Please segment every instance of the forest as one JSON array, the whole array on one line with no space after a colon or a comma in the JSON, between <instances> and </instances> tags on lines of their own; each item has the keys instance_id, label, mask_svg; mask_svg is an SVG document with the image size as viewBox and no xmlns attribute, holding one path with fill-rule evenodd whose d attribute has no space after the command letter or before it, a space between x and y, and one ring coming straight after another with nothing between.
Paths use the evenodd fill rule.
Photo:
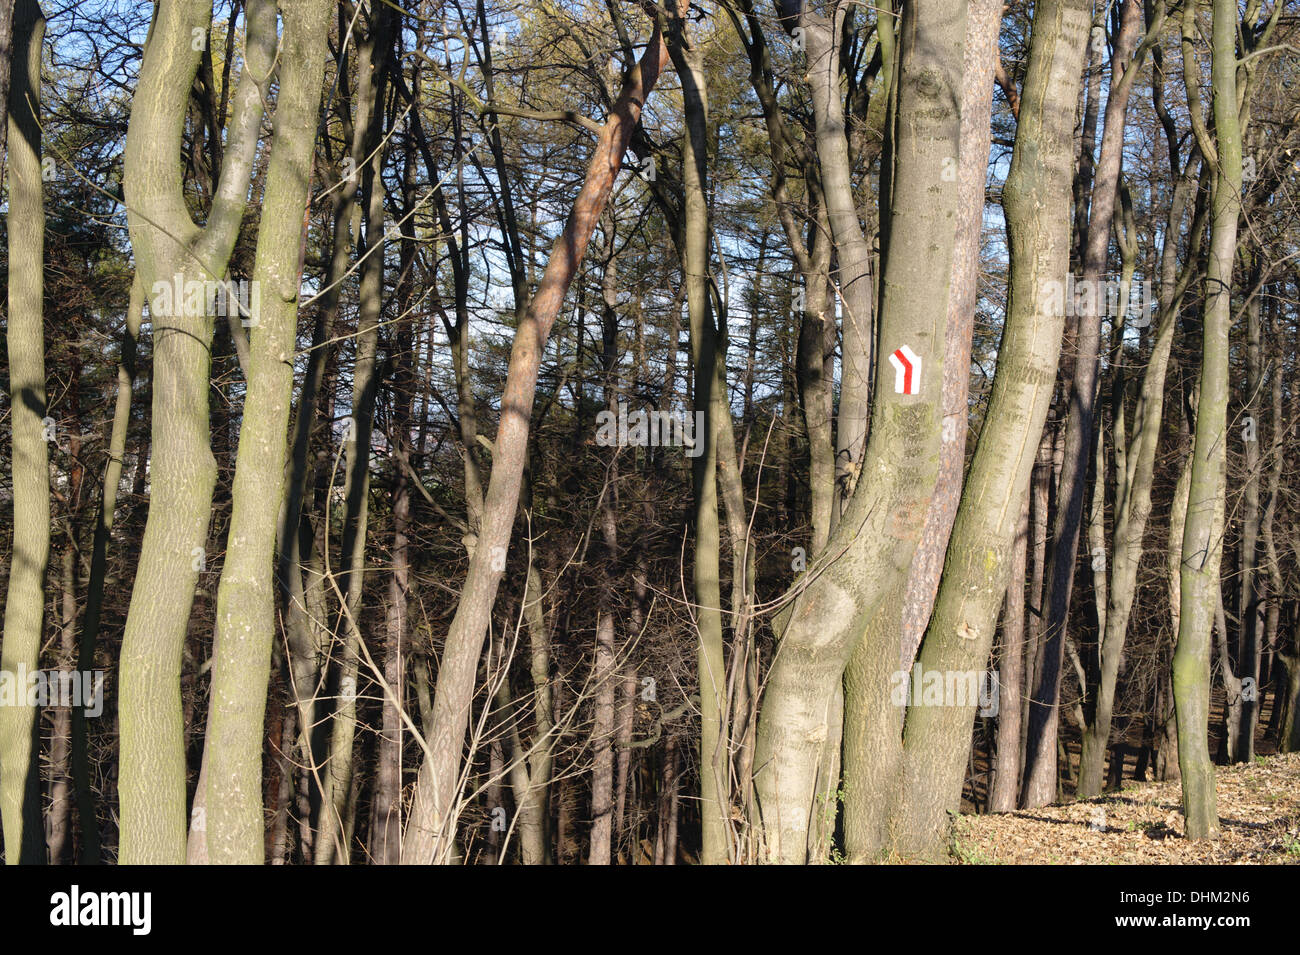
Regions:
<instances>
[{"instance_id":1,"label":"forest","mask_svg":"<svg viewBox=\"0 0 1300 955\"><path fill-rule=\"evenodd\" d=\"M474 865L787 865L989 861L1300 862L1300 0L596 0L0 0L0 146L4 232L0 422L0 854L8 864Z\"/></svg>"}]
</instances>

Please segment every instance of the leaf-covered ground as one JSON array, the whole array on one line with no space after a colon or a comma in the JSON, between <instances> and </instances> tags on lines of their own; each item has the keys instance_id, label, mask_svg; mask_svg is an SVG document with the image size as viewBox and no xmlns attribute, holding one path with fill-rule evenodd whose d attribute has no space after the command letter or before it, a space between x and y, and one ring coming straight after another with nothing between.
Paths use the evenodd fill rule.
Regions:
<instances>
[{"instance_id":1,"label":"leaf-covered ground","mask_svg":"<svg viewBox=\"0 0 1300 955\"><path fill-rule=\"evenodd\" d=\"M1123 790L1086 800L1015 813L957 817L953 832L952 853L957 862L975 864L1300 864L1300 753L1259 758L1252 764L1217 768L1218 811L1222 833L1216 841L1194 842L1184 837L1180 783L1126 783Z\"/></svg>"}]
</instances>

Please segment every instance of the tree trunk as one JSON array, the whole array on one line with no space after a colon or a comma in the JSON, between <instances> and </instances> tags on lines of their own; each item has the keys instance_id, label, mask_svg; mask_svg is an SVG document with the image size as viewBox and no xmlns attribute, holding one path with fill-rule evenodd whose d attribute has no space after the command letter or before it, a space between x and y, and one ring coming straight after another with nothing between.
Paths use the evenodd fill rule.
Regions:
<instances>
[{"instance_id":1,"label":"tree trunk","mask_svg":"<svg viewBox=\"0 0 1300 955\"><path fill-rule=\"evenodd\" d=\"M364 242L360 243L359 311L350 418L346 438L345 510L340 572L334 586L340 605L337 630L343 633L338 683L339 697L332 716L327 768L323 783L321 832L329 834L317 843L315 864L349 863L352 825L350 814L362 640L361 620L367 532L369 523L370 456L379 378L377 366L378 332L381 319L385 238L382 166L386 150L383 136L385 91L390 67L391 13L380 7L370 34L359 48L358 63L363 76L358 89L358 101L367 103L366 153L370 158L362 174L362 191L366 198Z\"/></svg>"},{"instance_id":2,"label":"tree trunk","mask_svg":"<svg viewBox=\"0 0 1300 955\"><path fill-rule=\"evenodd\" d=\"M602 613L597 620L594 674L595 692L595 716L592 728L593 759L591 808L592 820L589 844L588 865L610 865L612 844L615 700L617 688L614 648L614 620L610 613Z\"/></svg>"},{"instance_id":3,"label":"tree trunk","mask_svg":"<svg viewBox=\"0 0 1300 955\"><path fill-rule=\"evenodd\" d=\"M520 862L525 865L543 865L549 860L549 846L547 841L549 817L548 798L554 745L554 724L549 670L550 664L550 636L541 602L542 590L541 579L533 563L530 545L528 563L527 586L523 599L525 624L528 631L530 651L529 663L532 686L533 731L528 749L524 751L517 720L511 722L511 757L510 778L519 817Z\"/></svg>"},{"instance_id":4,"label":"tree trunk","mask_svg":"<svg viewBox=\"0 0 1300 955\"><path fill-rule=\"evenodd\" d=\"M893 697L893 673L910 669L932 611L960 495L965 459L970 361L989 150L989 118L1000 8L989 0L977 0L969 7L963 49L961 115L956 168L945 173L958 184L952 273L947 308L941 402L942 421L940 463L934 494L926 511L921 536L906 578L898 582L886 606L901 606L901 618L892 612L876 615L854 653L845 672L844 825L849 855L860 862L883 848L887 840L890 804L897 795L903 712Z\"/></svg>"},{"instance_id":5,"label":"tree trunk","mask_svg":"<svg viewBox=\"0 0 1300 955\"><path fill-rule=\"evenodd\" d=\"M682 8L671 17L668 29L668 51L682 84L686 130L683 146L684 237L682 257L694 371L693 408L702 421L693 458L693 514L695 529L694 578L694 613L699 636L698 667L701 718L700 763L702 843L701 859L704 864L723 864L730 858L730 749L727 730L726 675L720 581L721 548L718 499L719 433L723 415L730 416L726 393L725 374L709 292L708 127L708 97L702 52L690 42ZM743 556L736 563L738 574L743 563Z\"/></svg>"},{"instance_id":6,"label":"tree trunk","mask_svg":"<svg viewBox=\"0 0 1300 955\"><path fill-rule=\"evenodd\" d=\"M1281 704L1285 710L1280 724L1279 751L1285 753L1300 752L1300 633L1293 631L1292 639L1294 646L1294 652L1290 654L1278 653L1285 666L1285 684L1278 692L1280 699L1274 706Z\"/></svg>"},{"instance_id":7,"label":"tree trunk","mask_svg":"<svg viewBox=\"0 0 1300 955\"><path fill-rule=\"evenodd\" d=\"M1030 571L1028 602L1029 613L1026 631L1026 661L1021 696L1021 737L1019 759L1019 778L1023 779L1026 752L1025 737L1029 719L1029 712L1043 656L1042 615L1046 568L1052 471L1054 426L1051 421L1049 409L1049 420L1040 439L1030 490L1030 557L1032 564Z\"/></svg>"},{"instance_id":8,"label":"tree trunk","mask_svg":"<svg viewBox=\"0 0 1300 955\"><path fill-rule=\"evenodd\" d=\"M1048 598L1044 663L1030 713L1023 806L1031 808L1048 804L1056 797L1056 736L1058 727L1061 667L1080 538L1089 459L1094 436L1100 332L1105 296L1094 294L1083 298L1086 304L1078 319L1077 349L1072 373L1062 472L1058 487L1059 502L1048 574ZM1124 0L1113 56L1110 89L1107 96L1100 156L1091 191L1087 235L1083 251L1083 287L1098 289L1106 266L1121 166L1127 104L1139 64L1131 60L1139 26L1141 9L1138 0Z\"/></svg>"},{"instance_id":9,"label":"tree trunk","mask_svg":"<svg viewBox=\"0 0 1300 955\"><path fill-rule=\"evenodd\" d=\"M121 482L136 374L136 353L144 302L144 290L137 274L132 283L117 371L117 388L106 463L93 539L85 608L80 629L77 669L83 672L93 670L107 574L107 552L115 516L117 494ZM72 714L71 764L80 828L80 864L95 864L99 862L100 845L96 807L91 781L88 732L84 710L76 707Z\"/></svg>"},{"instance_id":10,"label":"tree trunk","mask_svg":"<svg viewBox=\"0 0 1300 955\"><path fill-rule=\"evenodd\" d=\"M192 40L210 29L211 9L201 4L159 4L141 62L124 152L123 186L133 253L145 288L149 290L153 338L153 427L149 510L121 649L119 687L120 761L120 862L178 864L186 857L186 760L180 688L182 657L196 585L206 566L205 548L217 465L211 451L208 400L213 314L172 300L188 282L214 283L223 279L248 199L253 161L276 50L276 9L268 0L248 3L244 67L233 100L233 116L220 177L205 227L196 227L190 216L180 162L185 116L201 55Z\"/></svg>"},{"instance_id":11,"label":"tree trunk","mask_svg":"<svg viewBox=\"0 0 1300 955\"><path fill-rule=\"evenodd\" d=\"M1261 643L1264 631L1258 564L1258 549L1261 526L1259 431L1262 381L1262 344L1258 261L1250 298L1246 306L1247 329L1245 398L1241 434L1244 448L1245 468L1242 492L1242 534L1239 546L1240 574L1237 610L1240 621L1236 673L1244 681L1236 732L1238 745L1229 755L1232 762L1247 763L1254 758L1254 738L1259 715Z\"/></svg>"},{"instance_id":12,"label":"tree trunk","mask_svg":"<svg viewBox=\"0 0 1300 955\"><path fill-rule=\"evenodd\" d=\"M0 706L0 808L6 860L9 864L36 864L46 862L40 778L40 708L28 704L28 676L39 670L44 612L44 577L50 549L50 498L44 356L43 267L45 220L41 163L40 76L45 19L36 0L16 0L13 12L13 65L7 111L9 188L8 227L8 314L7 339L12 476L13 534L4 616L4 638L0 650L0 678L21 690L12 705Z\"/></svg>"},{"instance_id":13,"label":"tree trunk","mask_svg":"<svg viewBox=\"0 0 1300 955\"><path fill-rule=\"evenodd\" d=\"M283 491L297 321L305 221L315 141L315 120L321 98L330 10L321 0L281 0L279 7L284 18L279 89L253 280L260 291L251 319L249 373L233 490L229 543L218 590L212 693L215 701L206 733L207 781L207 845L210 862L221 864L262 864L266 851L261 779L265 709L275 625L275 531Z\"/></svg>"},{"instance_id":14,"label":"tree trunk","mask_svg":"<svg viewBox=\"0 0 1300 955\"><path fill-rule=\"evenodd\" d=\"M989 812L1010 812L1017 807L1021 758L1022 716L1021 693L1024 681L1025 633L1025 586L1030 503L1026 494L1010 571L1010 578L1002 613L1002 661L997 676L1000 692L997 716L997 737L993 787L989 799Z\"/></svg>"},{"instance_id":15,"label":"tree trunk","mask_svg":"<svg viewBox=\"0 0 1300 955\"><path fill-rule=\"evenodd\" d=\"M314 797L319 823L325 823L329 815L320 813L322 785L329 775L316 772L319 757L327 756L326 736L330 721L317 718L331 637L324 597L323 557L328 538L322 517L312 515L313 505L324 506L334 474L327 472L331 454L313 454L313 444L324 433L333 444L333 383L338 354L331 344L342 288L349 270L354 207L361 177L356 171L365 164L374 86L364 72L356 95L357 115L353 122L345 101L341 108L340 124L353 133L338 181L331 183L332 237L322 293L313 324L312 346L293 424L289 470L279 529L279 570L289 651L289 681L299 712L299 755L303 765L304 810L300 818L301 848L307 858L314 857L311 803ZM347 72L346 50L337 59L336 70ZM322 177L329 182L331 170L321 169Z\"/></svg>"},{"instance_id":16,"label":"tree trunk","mask_svg":"<svg viewBox=\"0 0 1300 955\"><path fill-rule=\"evenodd\" d=\"M943 172L958 150L966 3L954 0L922 9L904 8L895 153L899 158L887 230L889 245L884 267L879 339L883 354L907 347L920 362L908 389L881 388L874 405L870 436L853 494L827 546L806 577L796 582L793 602L776 622L781 641L769 677L759 720L755 754L756 782L769 861L800 864L809 858L818 781L826 773L827 742L839 732L839 688L847 662L871 621L908 574L938 473L941 448L942 382L957 187ZM841 7L832 22L816 14L802 14L815 110L821 113L839 93L838 29L845 11ZM898 629L891 630L888 670L896 666ZM841 264L857 260L850 250L839 250Z\"/></svg>"},{"instance_id":17,"label":"tree trunk","mask_svg":"<svg viewBox=\"0 0 1300 955\"><path fill-rule=\"evenodd\" d=\"M585 180L561 236L557 239L536 292L515 333L487 495L483 525L448 638L438 678L432 725L426 728L430 750L421 766L403 852L403 862L422 864L449 861L454 843L456 797L463 745L473 697L476 666L502 574L520 492L541 353L596 224L607 203L627 145L666 56L661 34L656 31L641 61L630 73L601 133Z\"/></svg>"},{"instance_id":18,"label":"tree trunk","mask_svg":"<svg viewBox=\"0 0 1300 955\"><path fill-rule=\"evenodd\" d=\"M635 703L639 686L636 668L628 668L623 675L616 718L616 761L614 807L614 828L616 843L620 840L627 820L627 800L631 762L631 751L628 744L632 741L635 712ZM639 634L639 630L634 630L633 634Z\"/></svg>"},{"instance_id":19,"label":"tree trunk","mask_svg":"<svg viewBox=\"0 0 1300 955\"><path fill-rule=\"evenodd\" d=\"M1196 269L1196 255L1190 257L1180 276L1176 268L1177 242L1185 212L1196 184L1195 170L1198 160L1194 154L1176 185L1167 221L1161 259L1160 300L1155 336L1134 413L1134 427L1127 446L1127 466L1117 469L1117 487L1109 586L1093 715L1084 730L1078 796L1091 797L1100 793L1104 757L1109 740L1119 666L1136 593L1147 523L1151 509L1151 492L1163 412L1166 373L1184 293ZM1192 234L1199 234L1200 219L1193 220ZM1117 387L1117 402L1122 402L1122 384ZM1121 294L1120 303L1127 302L1127 296Z\"/></svg>"},{"instance_id":20,"label":"tree trunk","mask_svg":"<svg viewBox=\"0 0 1300 955\"><path fill-rule=\"evenodd\" d=\"M966 699L944 700L944 706L913 705L907 710L903 791L894 825L895 843L902 854L936 858L942 850L946 812L958 810L975 706L968 687L978 685L991 650L998 609L1006 594L1016 535L1036 456L1035 436L1041 434L1048 412L1060 351L1065 311L1043 293L1049 282L1063 282L1068 265L1068 223L1058 214L1067 201L1070 180L1071 128L1065 121L1075 100L1088 21L1082 2L1040 4L1035 10L1030 59L1011 169L1003 192L1010 254L1010 296L989 407L965 486L945 564L943 580L917 667L966 680Z\"/></svg>"},{"instance_id":21,"label":"tree trunk","mask_svg":"<svg viewBox=\"0 0 1300 955\"><path fill-rule=\"evenodd\" d=\"M1232 275L1236 249L1242 175L1242 155L1237 108L1236 60L1237 6L1232 0L1213 0L1212 67L1214 142L1202 142L1202 151L1207 157L1216 155L1210 244L1207 258L1201 365L1186 522L1182 548L1179 638L1172 665L1187 836L1197 840L1215 837L1219 828L1214 772L1208 749L1211 638L1219 592L1226 485L1226 417L1228 389Z\"/></svg>"}]
</instances>

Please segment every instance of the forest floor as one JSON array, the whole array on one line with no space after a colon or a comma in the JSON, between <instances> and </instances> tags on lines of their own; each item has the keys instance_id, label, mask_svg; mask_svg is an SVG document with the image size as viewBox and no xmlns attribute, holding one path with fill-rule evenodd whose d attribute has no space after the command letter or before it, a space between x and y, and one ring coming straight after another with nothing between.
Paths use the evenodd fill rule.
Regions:
<instances>
[{"instance_id":1,"label":"forest floor","mask_svg":"<svg viewBox=\"0 0 1300 955\"><path fill-rule=\"evenodd\" d=\"M1217 789L1221 836L1213 842L1192 842L1184 837L1180 782L1146 783L1126 781L1121 790L1090 799L1005 814L963 815L956 818L951 844L954 861L967 864L1300 864L1300 753L1259 757L1251 764L1217 767Z\"/></svg>"}]
</instances>

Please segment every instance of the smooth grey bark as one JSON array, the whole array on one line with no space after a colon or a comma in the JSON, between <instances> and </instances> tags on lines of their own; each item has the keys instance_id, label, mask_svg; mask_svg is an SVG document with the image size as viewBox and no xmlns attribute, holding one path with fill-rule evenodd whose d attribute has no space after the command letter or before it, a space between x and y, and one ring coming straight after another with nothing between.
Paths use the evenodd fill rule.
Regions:
<instances>
[{"instance_id":1,"label":"smooth grey bark","mask_svg":"<svg viewBox=\"0 0 1300 955\"><path fill-rule=\"evenodd\" d=\"M862 227L854 197L852 167L841 83L841 43L845 20L852 6L838 1L829 6L829 16L804 7L800 15L809 66L806 77L812 99L817 162L825 209L835 248L834 290L838 299L826 302L826 321L833 322L837 304L842 305L840 390L835 446L836 475L841 487L836 502L836 514L850 495L860 472L869 424L875 331L873 319L875 292L871 272L872 248Z\"/></svg>"},{"instance_id":2,"label":"smooth grey bark","mask_svg":"<svg viewBox=\"0 0 1300 955\"><path fill-rule=\"evenodd\" d=\"M949 297L943 380L943 440L940 469L921 540L913 560L904 595L899 666L910 667L925 632L939 588L943 564L959 504L966 463L972 340L978 301L981 251L990 146L993 79L998 59L998 33L1003 9L989 0L973 2L968 19L960 155L955 172L958 180L959 203L952 293Z\"/></svg>"},{"instance_id":3,"label":"smooth grey bark","mask_svg":"<svg viewBox=\"0 0 1300 955\"><path fill-rule=\"evenodd\" d=\"M1036 456L1035 436L1041 434L1051 402L1064 324L1064 310L1045 291L1052 282L1063 282L1068 265L1069 224L1059 213L1069 200L1072 117L1088 24L1086 8L1081 1L1041 3L1035 10L1030 56L1011 167L1003 194L1010 253L1010 295L990 402L963 493L947 556L937 602L917 663L925 671L978 677L988 662L999 607L1005 597L1017 531ZM942 706L912 705L907 709L903 787L893 828L894 844L903 855L934 859L942 853L948 812L958 809L970 744L972 719L978 700L967 698Z\"/></svg>"},{"instance_id":4,"label":"smooth grey bark","mask_svg":"<svg viewBox=\"0 0 1300 955\"><path fill-rule=\"evenodd\" d=\"M989 812L1007 812L1015 810L1018 800L1022 746L1022 692L1024 684L1025 636L1025 580L1028 563L1027 556L1030 527L1030 495L1026 494L1009 572L1009 582L1002 609L1000 666L996 672L1000 689L997 719L996 757L988 806Z\"/></svg>"},{"instance_id":5,"label":"smooth grey bark","mask_svg":"<svg viewBox=\"0 0 1300 955\"><path fill-rule=\"evenodd\" d=\"M738 0L737 5L723 4L750 62L750 80L763 114L770 157L769 191L800 279L791 290L791 312L799 321L795 373L810 457L809 476L811 542L808 552L816 556L827 544L836 511L836 455L833 422L834 358L837 340L829 272L833 247L832 232L823 197L815 150L794 137L785 120L776 91L776 81L764 29L751 0ZM786 167L793 166L802 176L810 210L807 242L796 220Z\"/></svg>"},{"instance_id":6,"label":"smooth grey bark","mask_svg":"<svg viewBox=\"0 0 1300 955\"><path fill-rule=\"evenodd\" d=\"M158 5L145 47L124 150L123 189L133 253L150 301L154 360L149 512L124 634L119 674L121 863L183 863L186 853L186 764L179 675L195 588L206 561L205 548L217 466L211 450L208 392L214 317L202 308L199 315L155 292L155 283L217 282L223 279L249 196L252 167L275 55L276 15L274 2L251 0L247 7L244 65L236 91L222 170L206 224L201 228L190 219L180 159L192 84L202 57L192 38L209 31L212 7L201 0Z\"/></svg>"},{"instance_id":7,"label":"smooth grey bark","mask_svg":"<svg viewBox=\"0 0 1300 955\"><path fill-rule=\"evenodd\" d=\"M694 369L693 408L703 415L703 428L695 440L705 442L692 461L695 549L693 567L694 614L699 637L698 668L701 719L700 760L702 840L701 861L705 864L723 864L730 858L730 753L726 699L727 670L723 635L718 477L720 452L718 439L723 416L731 416L726 400L725 371L709 289L708 128L708 91L701 50L692 42L685 20L685 11L679 7L665 25L668 52L682 85L686 134L683 140L683 216L681 257L689 323L691 356Z\"/></svg>"},{"instance_id":8,"label":"smooth grey bark","mask_svg":"<svg viewBox=\"0 0 1300 955\"><path fill-rule=\"evenodd\" d=\"M891 611L875 616L845 670L844 789L844 826L849 857L861 861L882 849L887 842L892 801L896 798L900 772L903 711L893 698L894 673L909 670L931 612L959 499L965 462L968 384L987 176L996 40L1002 9L992 0L973 0L967 12L962 58L962 86L957 154L943 174L957 182L957 203L952 264L944 338L944 361L940 401L942 417L940 464L935 486L909 572L885 603Z\"/></svg>"},{"instance_id":9,"label":"smooth grey bark","mask_svg":"<svg viewBox=\"0 0 1300 955\"><path fill-rule=\"evenodd\" d=\"M1179 637L1173 661L1173 679L1187 837L1197 840L1215 837L1219 829L1214 771L1208 748L1211 636L1218 607L1226 486L1226 435L1232 283L1242 182L1242 153L1236 79L1237 4L1231 0L1214 0L1212 34L1213 139L1197 130L1202 152L1215 170L1204 301L1201 366L1190 473L1188 507L1182 547ZM1190 34L1190 23L1185 14L1184 39ZM1199 107L1191 103L1194 119L1199 119ZM1192 44L1184 42L1185 56Z\"/></svg>"},{"instance_id":10,"label":"smooth grey bark","mask_svg":"<svg viewBox=\"0 0 1300 955\"><path fill-rule=\"evenodd\" d=\"M261 787L266 698L275 630L275 534L284 481L303 250L318 110L321 98L331 8L325 0L278 0L284 25L280 45L279 85L253 276L261 291L251 317L247 387L234 482L227 553L218 588L211 692L214 703L205 735L207 850L210 862L221 864L262 864L266 849Z\"/></svg>"},{"instance_id":11,"label":"smooth grey bark","mask_svg":"<svg viewBox=\"0 0 1300 955\"><path fill-rule=\"evenodd\" d=\"M849 658L871 620L909 570L938 471L941 442L941 388L957 187L943 176L945 162L958 153L966 3L950 0L921 8L905 7L899 52L898 118L895 150L898 160L888 223L889 251L884 264L879 338L882 354L907 346L922 360L922 379L911 395L882 387L875 398L869 438L856 487L825 550L788 594L788 613L776 622L782 637L771 668L759 718L755 760L756 782L768 861L799 864L808 860L817 809L817 784L825 769L825 743L839 729L838 688ZM839 73L826 20L815 17L807 21L810 72Z\"/></svg>"},{"instance_id":12,"label":"smooth grey bark","mask_svg":"<svg viewBox=\"0 0 1300 955\"><path fill-rule=\"evenodd\" d=\"M39 707L29 705L26 675L38 671L44 616L44 579L50 546L49 452L46 431L43 289L45 219L41 162L41 55L46 21L36 0L17 0L12 10L13 62L7 102L8 184L8 298L6 342L8 356L13 508L13 533L0 656L0 676L18 690L13 705L0 706L0 814L7 864L43 864L46 860L41 801Z\"/></svg>"}]
</instances>

